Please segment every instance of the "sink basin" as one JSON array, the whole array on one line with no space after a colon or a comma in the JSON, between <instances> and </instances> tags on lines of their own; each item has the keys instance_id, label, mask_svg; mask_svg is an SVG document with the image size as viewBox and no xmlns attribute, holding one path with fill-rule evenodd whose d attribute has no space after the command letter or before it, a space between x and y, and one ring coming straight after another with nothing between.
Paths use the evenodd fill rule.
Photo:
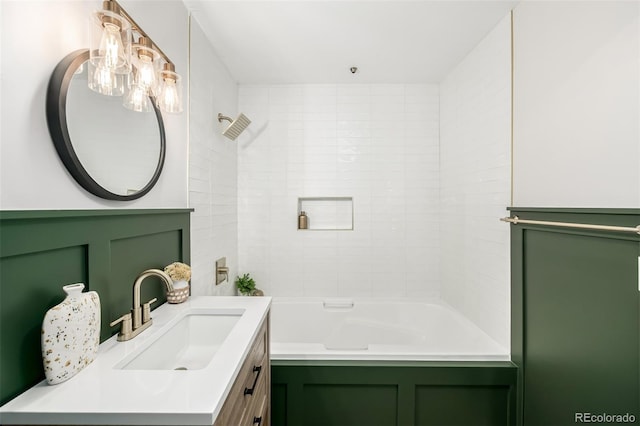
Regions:
<instances>
[{"instance_id":1,"label":"sink basin","mask_svg":"<svg viewBox=\"0 0 640 426\"><path fill-rule=\"evenodd\" d=\"M196 370L205 368L214 356L242 315L241 313L234 312L233 314L211 313L188 313L170 328L139 353L118 368L127 370Z\"/></svg>"}]
</instances>

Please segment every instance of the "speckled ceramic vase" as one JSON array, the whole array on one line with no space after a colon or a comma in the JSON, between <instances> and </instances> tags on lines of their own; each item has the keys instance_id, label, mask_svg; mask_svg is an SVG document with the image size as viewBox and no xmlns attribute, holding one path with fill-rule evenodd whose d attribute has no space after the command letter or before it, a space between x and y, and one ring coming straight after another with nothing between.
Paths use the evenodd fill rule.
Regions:
<instances>
[{"instance_id":1,"label":"speckled ceramic vase","mask_svg":"<svg viewBox=\"0 0 640 426\"><path fill-rule=\"evenodd\" d=\"M42 327L42 352L45 375L48 383L52 385L68 380L92 362L96 357L100 340L100 301L97 292L93 291L83 293L84 284L79 283L64 286L67 297L59 304L50 309L45 315Z\"/></svg>"}]
</instances>

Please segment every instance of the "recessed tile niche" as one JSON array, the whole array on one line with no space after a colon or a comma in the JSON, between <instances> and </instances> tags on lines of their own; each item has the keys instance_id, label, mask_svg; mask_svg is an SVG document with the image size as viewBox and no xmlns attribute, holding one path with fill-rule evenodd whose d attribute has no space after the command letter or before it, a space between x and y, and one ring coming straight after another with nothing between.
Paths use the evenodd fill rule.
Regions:
<instances>
[{"instance_id":1,"label":"recessed tile niche","mask_svg":"<svg viewBox=\"0 0 640 426\"><path fill-rule=\"evenodd\" d=\"M300 197L298 200L298 214L304 210L308 218L308 227L306 230L354 230L353 215L353 197Z\"/></svg>"}]
</instances>

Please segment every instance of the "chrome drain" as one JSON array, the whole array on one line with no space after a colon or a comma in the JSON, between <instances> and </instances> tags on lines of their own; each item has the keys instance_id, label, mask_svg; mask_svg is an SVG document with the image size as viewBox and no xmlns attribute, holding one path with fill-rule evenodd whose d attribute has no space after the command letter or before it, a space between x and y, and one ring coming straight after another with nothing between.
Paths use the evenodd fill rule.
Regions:
<instances>
[{"instance_id":1,"label":"chrome drain","mask_svg":"<svg viewBox=\"0 0 640 426\"><path fill-rule=\"evenodd\" d=\"M186 367L177 367L175 368L174 369L174 370L179 371L185 371L189 369Z\"/></svg>"}]
</instances>

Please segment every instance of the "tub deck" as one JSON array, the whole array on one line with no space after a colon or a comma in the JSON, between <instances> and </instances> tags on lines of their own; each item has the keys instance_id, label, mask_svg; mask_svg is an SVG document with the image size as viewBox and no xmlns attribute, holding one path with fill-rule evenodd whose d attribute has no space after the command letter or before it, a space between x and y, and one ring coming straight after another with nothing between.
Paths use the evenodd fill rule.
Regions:
<instances>
[{"instance_id":1,"label":"tub deck","mask_svg":"<svg viewBox=\"0 0 640 426\"><path fill-rule=\"evenodd\" d=\"M404 300L385 301L377 299L349 299L273 298L271 314L271 356L273 360L378 360L433 361L510 361L509 350L500 345L472 322L447 305L437 300L422 301Z\"/></svg>"}]
</instances>

